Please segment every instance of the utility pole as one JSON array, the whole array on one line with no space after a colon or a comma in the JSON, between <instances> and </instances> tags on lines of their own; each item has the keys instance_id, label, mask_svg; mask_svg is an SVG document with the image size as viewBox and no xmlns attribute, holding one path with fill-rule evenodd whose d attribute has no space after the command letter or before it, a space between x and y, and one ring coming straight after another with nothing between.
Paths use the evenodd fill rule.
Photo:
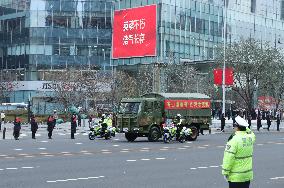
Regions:
<instances>
[{"instance_id":1,"label":"utility pole","mask_svg":"<svg viewBox=\"0 0 284 188\"><path fill-rule=\"evenodd\" d=\"M226 86L225 77L226 61L226 33L227 17L227 0L224 0L224 14L223 12L224 20L224 29L223 34L224 40L223 38L224 42L224 54L223 71L222 86L223 92L222 109L222 113L226 114L225 113L225 104Z\"/></svg>"}]
</instances>

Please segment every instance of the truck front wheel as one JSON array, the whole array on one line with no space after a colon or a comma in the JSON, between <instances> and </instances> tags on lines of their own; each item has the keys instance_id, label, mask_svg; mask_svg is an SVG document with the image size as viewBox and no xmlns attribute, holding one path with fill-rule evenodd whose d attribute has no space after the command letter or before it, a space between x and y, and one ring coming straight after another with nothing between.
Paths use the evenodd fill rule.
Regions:
<instances>
[{"instance_id":1,"label":"truck front wheel","mask_svg":"<svg viewBox=\"0 0 284 188\"><path fill-rule=\"evenodd\" d=\"M194 126L190 127L190 128L192 131L192 135L188 136L187 140L191 141L195 141L197 139L198 133L198 129Z\"/></svg>"},{"instance_id":2,"label":"truck front wheel","mask_svg":"<svg viewBox=\"0 0 284 188\"><path fill-rule=\"evenodd\" d=\"M152 127L149 132L148 139L150 142L154 142L159 140L161 134L158 128L156 127Z\"/></svg>"},{"instance_id":3,"label":"truck front wheel","mask_svg":"<svg viewBox=\"0 0 284 188\"><path fill-rule=\"evenodd\" d=\"M125 133L125 139L126 137L127 141L132 142L137 138L137 135L133 133Z\"/></svg>"}]
</instances>

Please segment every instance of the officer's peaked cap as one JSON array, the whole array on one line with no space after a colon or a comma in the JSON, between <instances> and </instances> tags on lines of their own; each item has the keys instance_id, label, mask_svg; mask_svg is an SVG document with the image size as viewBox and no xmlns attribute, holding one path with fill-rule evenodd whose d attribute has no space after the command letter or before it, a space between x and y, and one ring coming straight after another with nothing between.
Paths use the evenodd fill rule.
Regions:
<instances>
[{"instance_id":1,"label":"officer's peaked cap","mask_svg":"<svg viewBox=\"0 0 284 188\"><path fill-rule=\"evenodd\" d=\"M238 125L239 126L248 127L249 125L246 120L239 116L238 115L235 119L235 120Z\"/></svg>"}]
</instances>

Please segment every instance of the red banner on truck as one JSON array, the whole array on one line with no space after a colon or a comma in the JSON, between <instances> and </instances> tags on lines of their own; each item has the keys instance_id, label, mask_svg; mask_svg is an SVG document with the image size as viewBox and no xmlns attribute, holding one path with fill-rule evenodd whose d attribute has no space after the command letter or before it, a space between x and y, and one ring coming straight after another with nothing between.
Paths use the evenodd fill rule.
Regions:
<instances>
[{"instance_id":1,"label":"red banner on truck","mask_svg":"<svg viewBox=\"0 0 284 188\"><path fill-rule=\"evenodd\" d=\"M157 9L157 5L151 5L147 6L114 11L113 32L113 38L112 55L114 59L121 58L139 57L150 56L156 56L156 46L157 26L156 19Z\"/></svg>"},{"instance_id":2,"label":"red banner on truck","mask_svg":"<svg viewBox=\"0 0 284 188\"><path fill-rule=\"evenodd\" d=\"M164 103L165 104L164 108L168 110L172 110L187 109L207 109L211 108L211 105L210 100L165 100Z\"/></svg>"}]
</instances>

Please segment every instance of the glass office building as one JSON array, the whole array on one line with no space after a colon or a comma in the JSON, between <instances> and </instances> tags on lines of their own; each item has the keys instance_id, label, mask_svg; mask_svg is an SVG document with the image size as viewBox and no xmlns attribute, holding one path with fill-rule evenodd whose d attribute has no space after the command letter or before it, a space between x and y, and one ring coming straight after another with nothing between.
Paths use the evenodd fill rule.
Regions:
<instances>
[{"instance_id":1,"label":"glass office building","mask_svg":"<svg viewBox=\"0 0 284 188\"><path fill-rule=\"evenodd\" d=\"M274 0L270 1L264 0L225 0L198 0L123 0L115 3L116 10L154 4L158 4L157 37L157 57L132 58L128 59L113 60L114 65L126 65L131 64L161 62L166 63L173 62L177 63L182 62L202 62L208 60L214 60L216 55L216 50L218 46L223 44L224 40L224 22L226 22L226 31L225 35L227 43L232 43L241 39L254 38L264 42L269 42L271 46L280 47L284 47L284 0Z\"/></svg>"},{"instance_id":2,"label":"glass office building","mask_svg":"<svg viewBox=\"0 0 284 188\"><path fill-rule=\"evenodd\" d=\"M110 63L111 35L111 17L112 1L104 0L0 0L0 68L6 70L19 70L24 76L17 79L22 80L36 80L40 79L37 70L63 69L73 67L77 69L89 69L98 68L107 69Z\"/></svg>"}]
</instances>

